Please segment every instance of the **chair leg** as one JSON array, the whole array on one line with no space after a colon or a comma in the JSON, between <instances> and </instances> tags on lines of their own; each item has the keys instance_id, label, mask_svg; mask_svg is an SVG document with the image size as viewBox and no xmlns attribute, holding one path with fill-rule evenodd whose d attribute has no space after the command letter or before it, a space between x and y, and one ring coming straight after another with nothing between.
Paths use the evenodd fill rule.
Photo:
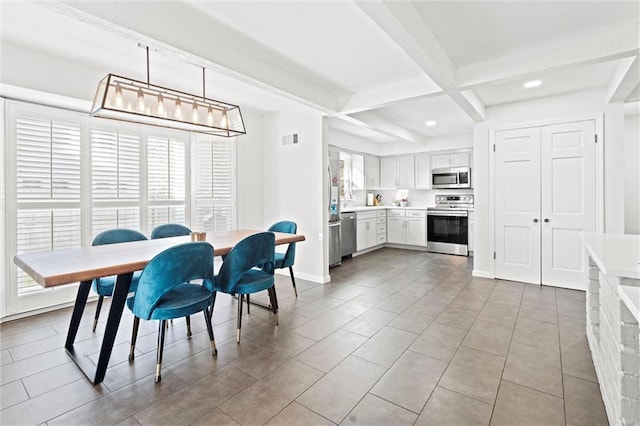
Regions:
<instances>
[{"instance_id":1,"label":"chair leg","mask_svg":"<svg viewBox=\"0 0 640 426\"><path fill-rule=\"evenodd\" d=\"M274 314L276 322L276 325L279 325L278 314L278 306L277 297L275 289L275 286L272 286L272 287L268 289L268 293L272 310Z\"/></svg>"},{"instance_id":2,"label":"chair leg","mask_svg":"<svg viewBox=\"0 0 640 426\"><path fill-rule=\"evenodd\" d=\"M187 316L185 317L187 329L187 337L191 337L192 335L191 329L191 325L190 316Z\"/></svg>"},{"instance_id":3,"label":"chair leg","mask_svg":"<svg viewBox=\"0 0 640 426\"><path fill-rule=\"evenodd\" d=\"M210 339L212 352L212 356L218 355L217 354L217 348L215 342L211 320L211 316L206 308L203 312L205 317L205 321Z\"/></svg>"},{"instance_id":4,"label":"chair leg","mask_svg":"<svg viewBox=\"0 0 640 426\"><path fill-rule=\"evenodd\" d=\"M94 319L92 331L95 332L97 325L99 316L103 302L104 298L104 296L99 296L98 303L97 301L96 311Z\"/></svg>"},{"instance_id":5,"label":"chair leg","mask_svg":"<svg viewBox=\"0 0 640 426\"><path fill-rule=\"evenodd\" d=\"M134 316L133 325L132 335L131 340L129 357L128 358L129 361L133 361L135 356L135 346L140 322L140 318L136 316Z\"/></svg>"},{"instance_id":6,"label":"chair leg","mask_svg":"<svg viewBox=\"0 0 640 426\"><path fill-rule=\"evenodd\" d=\"M241 320L242 316L243 294L239 294L238 297L238 303L237 324L237 343L241 343L240 342Z\"/></svg>"},{"instance_id":7,"label":"chair leg","mask_svg":"<svg viewBox=\"0 0 640 426\"><path fill-rule=\"evenodd\" d=\"M165 333L167 322L166 320L162 320L159 322L158 341L157 352L156 371L155 382L157 383L161 381L161 368L163 352Z\"/></svg>"},{"instance_id":8,"label":"chair leg","mask_svg":"<svg viewBox=\"0 0 640 426\"><path fill-rule=\"evenodd\" d=\"M213 292L212 300L210 305L209 312L209 318L211 319L212 316L215 303L217 292Z\"/></svg>"},{"instance_id":9,"label":"chair leg","mask_svg":"<svg viewBox=\"0 0 640 426\"><path fill-rule=\"evenodd\" d=\"M297 289L295 281L294 273L293 272L292 266L289 266L289 270L295 295L296 297L298 296Z\"/></svg>"},{"instance_id":10,"label":"chair leg","mask_svg":"<svg viewBox=\"0 0 640 426\"><path fill-rule=\"evenodd\" d=\"M246 294L247 311L247 315L250 315L250 295L248 294Z\"/></svg>"}]
</instances>

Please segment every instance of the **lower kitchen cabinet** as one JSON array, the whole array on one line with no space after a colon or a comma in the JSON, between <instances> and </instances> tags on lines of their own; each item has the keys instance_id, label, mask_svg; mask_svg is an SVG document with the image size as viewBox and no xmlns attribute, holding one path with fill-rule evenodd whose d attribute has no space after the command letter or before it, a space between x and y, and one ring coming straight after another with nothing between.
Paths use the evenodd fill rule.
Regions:
<instances>
[{"instance_id":1,"label":"lower kitchen cabinet","mask_svg":"<svg viewBox=\"0 0 640 426\"><path fill-rule=\"evenodd\" d=\"M389 210L387 213L387 242L389 243L409 245L426 247L426 212L422 210Z\"/></svg>"},{"instance_id":2,"label":"lower kitchen cabinet","mask_svg":"<svg viewBox=\"0 0 640 426\"><path fill-rule=\"evenodd\" d=\"M356 248L358 252L378 245L378 230L377 215L376 211L357 212L357 243Z\"/></svg>"}]
</instances>

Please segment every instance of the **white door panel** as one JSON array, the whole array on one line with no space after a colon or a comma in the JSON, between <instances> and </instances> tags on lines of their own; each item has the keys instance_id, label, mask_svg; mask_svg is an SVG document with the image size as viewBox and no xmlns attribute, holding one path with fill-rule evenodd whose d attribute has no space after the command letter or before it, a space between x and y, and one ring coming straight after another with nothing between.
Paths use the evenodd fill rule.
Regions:
<instances>
[{"instance_id":1,"label":"white door panel","mask_svg":"<svg viewBox=\"0 0 640 426\"><path fill-rule=\"evenodd\" d=\"M540 165L540 130L534 128L495 132L495 197L496 203L495 222L496 226L495 245L496 252L495 269L496 278L500 278L533 283L540 283L540 223L539 219L540 193L539 169Z\"/></svg>"},{"instance_id":2,"label":"white door panel","mask_svg":"<svg viewBox=\"0 0 640 426\"><path fill-rule=\"evenodd\" d=\"M541 209L542 223L542 282L547 285L583 289L585 268L579 236L581 231L595 231L595 214L596 206L595 193L596 181L595 158L595 122L590 120L543 127L541 135L541 179L543 188Z\"/></svg>"}]
</instances>

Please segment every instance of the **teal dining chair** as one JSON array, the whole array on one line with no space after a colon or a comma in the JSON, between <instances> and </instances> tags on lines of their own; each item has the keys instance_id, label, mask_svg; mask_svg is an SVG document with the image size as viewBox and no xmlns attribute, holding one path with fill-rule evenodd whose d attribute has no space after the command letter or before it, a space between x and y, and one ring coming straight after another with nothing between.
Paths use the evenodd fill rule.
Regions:
<instances>
[{"instance_id":1,"label":"teal dining chair","mask_svg":"<svg viewBox=\"0 0 640 426\"><path fill-rule=\"evenodd\" d=\"M272 232L262 232L247 237L236 244L225 257L218 274L215 278L214 284L213 307L215 303L216 293L220 292L237 296L238 304L236 341L240 342L242 311L243 300L246 295L248 303L250 294L267 290L270 299L271 307L275 317L277 326L278 322L277 310L278 306L274 283L274 257L275 237Z\"/></svg>"},{"instance_id":2,"label":"teal dining chair","mask_svg":"<svg viewBox=\"0 0 640 426\"><path fill-rule=\"evenodd\" d=\"M183 225L174 223L170 223L164 224L158 226L153 229L151 235L151 239L167 238L171 237L182 236L186 236L191 234L191 229ZM185 318L187 330L187 337L192 337L190 317L186 316ZM173 324L173 320L169 323Z\"/></svg>"},{"instance_id":3,"label":"teal dining chair","mask_svg":"<svg viewBox=\"0 0 640 426\"><path fill-rule=\"evenodd\" d=\"M145 235L135 230L121 228L104 231L98 234L92 242L92 246L104 245L118 243L147 240ZM117 276L110 276L95 279L92 284L92 288L99 296L92 330L95 332L104 298L112 296ZM134 292L140 275L139 270L133 274L130 286L130 292Z\"/></svg>"},{"instance_id":4,"label":"teal dining chair","mask_svg":"<svg viewBox=\"0 0 640 426\"><path fill-rule=\"evenodd\" d=\"M284 253L279 252L275 252L275 269L281 269L288 268L292 282L294 292L296 297L298 296L293 269L295 258L296 243L290 243ZM268 230L269 231L294 234L297 232L297 224L292 221L281 221L271 225Z\"/></svg>"},{"instance_id":5,"label":"teal dining chair","mask_svg":"<svg viewBox=\"0 0 640 426\"><path fill-rule=\"evenodd\" d=\"M140 319L159 321L155 383L160 382L164 340L167 320L191 315L203 311L210 340L213 357L217 354L211 319L210 309L213 309L214 249L208 242L189 242L169 248L157 255L145 266L140 276L136 293L127 299L127 305L134 315L134 319L129 358L133 361ZM201 284L195 284L193 280L202 280Z\"/></svg>"},{"instance_id":6,"label":"teal dining chair","mask_svg":"<svg viewBox=\"0 0 640 426\"><path fill-rule=\"evenodd\" d=\"M191 234L191 229L183 225L174 223L170 223L166 224L160 225L153 229L151 235L151 239L165 238L169 237L184 236Z\"/></svg>"}]
</instances>

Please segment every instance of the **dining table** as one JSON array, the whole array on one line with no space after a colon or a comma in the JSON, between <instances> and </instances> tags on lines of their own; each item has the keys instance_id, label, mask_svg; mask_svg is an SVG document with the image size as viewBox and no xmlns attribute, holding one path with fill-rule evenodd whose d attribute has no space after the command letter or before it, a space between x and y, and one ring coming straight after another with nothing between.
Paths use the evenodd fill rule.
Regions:
<instances>
[{"instance_id":1,"label":"dining table","mask_svg":"<svg viewBox=\"0 0 640 426\"><path fill-rule=\"evenodd\" d=\"M79 284L65 343L66 352L92 383L98 385L104 379L134 272L143 269L148 262L159 253L173 246L191 241L191 236L173 237L86 247L27 253L14 256L14 263L29 275L42 287L48 288L75 283ZM94 364L86 354L77 353L74 347L75 340L93 280L100 277L117 276L97 364ZM248 236L264 231L252 229L240 229L228 231L207 233L205 240L213 246L215 256L224 256L240 241ZM304 235L274 232L276 245L300 242L305 240Z\"/></svg>"}]
</instances>

